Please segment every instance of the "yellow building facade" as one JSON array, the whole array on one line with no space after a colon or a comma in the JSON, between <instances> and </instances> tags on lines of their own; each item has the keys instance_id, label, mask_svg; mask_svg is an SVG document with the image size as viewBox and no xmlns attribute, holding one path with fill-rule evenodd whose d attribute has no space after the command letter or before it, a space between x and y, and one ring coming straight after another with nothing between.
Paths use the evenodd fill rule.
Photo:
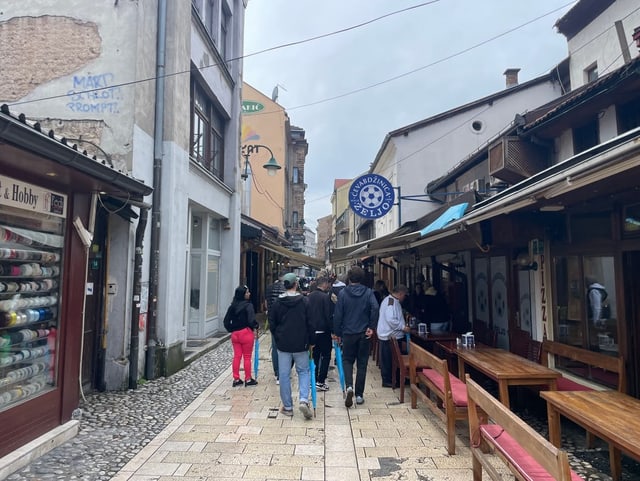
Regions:
<instances>
[{"instance_id":1,"label":"yellow building facade","mask_svg":"<svg viewBox=\"0 0 640 481\"><path fill-rule=\"evenodd\" d=\"M242 118L241 141L242 149L241 168L243 174L247 174L244 185L243 213L260 222L271 227L276 227L281 235L285 230L285 175L284 168L271 177L263 166L271 157L270 149L279 166L285 166L287 139L286 141L287 124L289 120L284 108L248 84L243 82L242 99ZM248 154L249 168L245 163Z\"/></svg>"}]
</instances>

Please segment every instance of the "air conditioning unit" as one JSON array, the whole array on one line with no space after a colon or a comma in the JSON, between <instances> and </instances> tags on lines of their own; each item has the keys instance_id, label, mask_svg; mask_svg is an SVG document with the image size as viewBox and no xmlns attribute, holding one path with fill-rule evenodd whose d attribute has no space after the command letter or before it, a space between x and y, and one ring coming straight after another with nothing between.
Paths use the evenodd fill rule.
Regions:
<instances>
[{"instance_id":1,"label":"air conditioning unit","mask_svg":"<svg viewBox=\"0 0 640 481\"><path fill-rule=\"evenodd\" d=\"M532 143L515 136L505 136L489 147L489 174L494 177L505 181L511 184L515 184L541 171L548 166L548 151L543 147Z\"/></svg>"}]
</instances>

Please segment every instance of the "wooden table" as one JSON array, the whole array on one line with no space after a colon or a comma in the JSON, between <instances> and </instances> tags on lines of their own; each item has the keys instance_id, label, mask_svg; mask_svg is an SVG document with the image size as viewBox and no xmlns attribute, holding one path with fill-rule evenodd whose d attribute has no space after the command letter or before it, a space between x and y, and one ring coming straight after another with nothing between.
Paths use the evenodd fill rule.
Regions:
<instances>
[{"instance_id":1,"label":"wooden table","mask_svg":"<svg viewBox=\"0 0 640 481\"><path fill-rule=\"evenodd\" d=\"M418 334L416 330L412 330L410 334L411 341L419 345L426 350L433 353L433 347L436 342L445 341L456 341L456 338L460 336L454 332L434 333L430 333L423 335Z\"/></svg>"},{"instance_id":2,"label":"wooden table","mask_svg":"<svg viewBox=\"0 0 640 481\"><path fill-rule=\"evenodd\" d=\"M506 407L510 408L509 393L509 385L547 385L549 390L555 391L557 387L557 380L561 375L558 371L548 368L515 354L502 349L481 347L469 348L460 347L455 350L458 357L458 372L461 380L465 380L465 364L471 366L498 383L500 400Z\"/></svg>"},{"instance_id":3,"label":"wooden table","mask_svg":"<svg viewBox=\"0 0 640 481\"><path fill-rule=\"evenodd\" d=\"M600 391L593 391L563 391L541 392L541 396L547 401L549 432L549 441L557 447L561 448L561 434L560 415L563 415L605 441L609 443L611 476L616 481L621 479L621 451L640 461L640 400L614 390Z\"/></svg>"}]
</instances>

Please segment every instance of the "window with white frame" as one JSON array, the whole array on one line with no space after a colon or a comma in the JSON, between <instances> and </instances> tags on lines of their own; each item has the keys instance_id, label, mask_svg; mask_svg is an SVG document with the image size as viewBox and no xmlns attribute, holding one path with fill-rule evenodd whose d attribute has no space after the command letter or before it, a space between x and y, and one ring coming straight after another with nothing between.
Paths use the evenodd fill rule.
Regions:
<instances>
[{"instance_id":1,"label":"window with white frame","mask_svg":"<svg viewBox=\"0 0 640 481\"><path fill-rule=\"evenodd\" d=\"M588 67L584 70L585 74L585 82L588 83L592 82L598 79L598 70L597 63L594 63Z\"/></svg>"},{"instance_id":2,"label":"window with white frame","mask_svg":"<svg viewBox=\"0 0 640 481\"><path fill-rule=\"evenodd\" d=\"M196 79L192 79L191 88L191 132L190 155L191 159L199 164L215 176L223 180L224 168L224 136L227 120L222 113L208 96L205 91Z\"/></svg>"}]
</instances>

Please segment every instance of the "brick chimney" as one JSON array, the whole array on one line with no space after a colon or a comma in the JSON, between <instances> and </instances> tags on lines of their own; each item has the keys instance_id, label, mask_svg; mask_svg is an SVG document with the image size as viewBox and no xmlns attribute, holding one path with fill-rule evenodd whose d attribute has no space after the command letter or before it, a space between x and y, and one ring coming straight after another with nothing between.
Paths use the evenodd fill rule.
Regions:
<instances>
[{"instance_id":1,"label":"brick chimney","mask_svg":"<svg viewBox=\"0 0 640 481\"><path fill-rule=\"evenodd\" d=\"M503 74L506 78L506 88L510 88L518 85L518 74L521 69L519 68L507 68Z\"/></svg>"}]
</instances>

